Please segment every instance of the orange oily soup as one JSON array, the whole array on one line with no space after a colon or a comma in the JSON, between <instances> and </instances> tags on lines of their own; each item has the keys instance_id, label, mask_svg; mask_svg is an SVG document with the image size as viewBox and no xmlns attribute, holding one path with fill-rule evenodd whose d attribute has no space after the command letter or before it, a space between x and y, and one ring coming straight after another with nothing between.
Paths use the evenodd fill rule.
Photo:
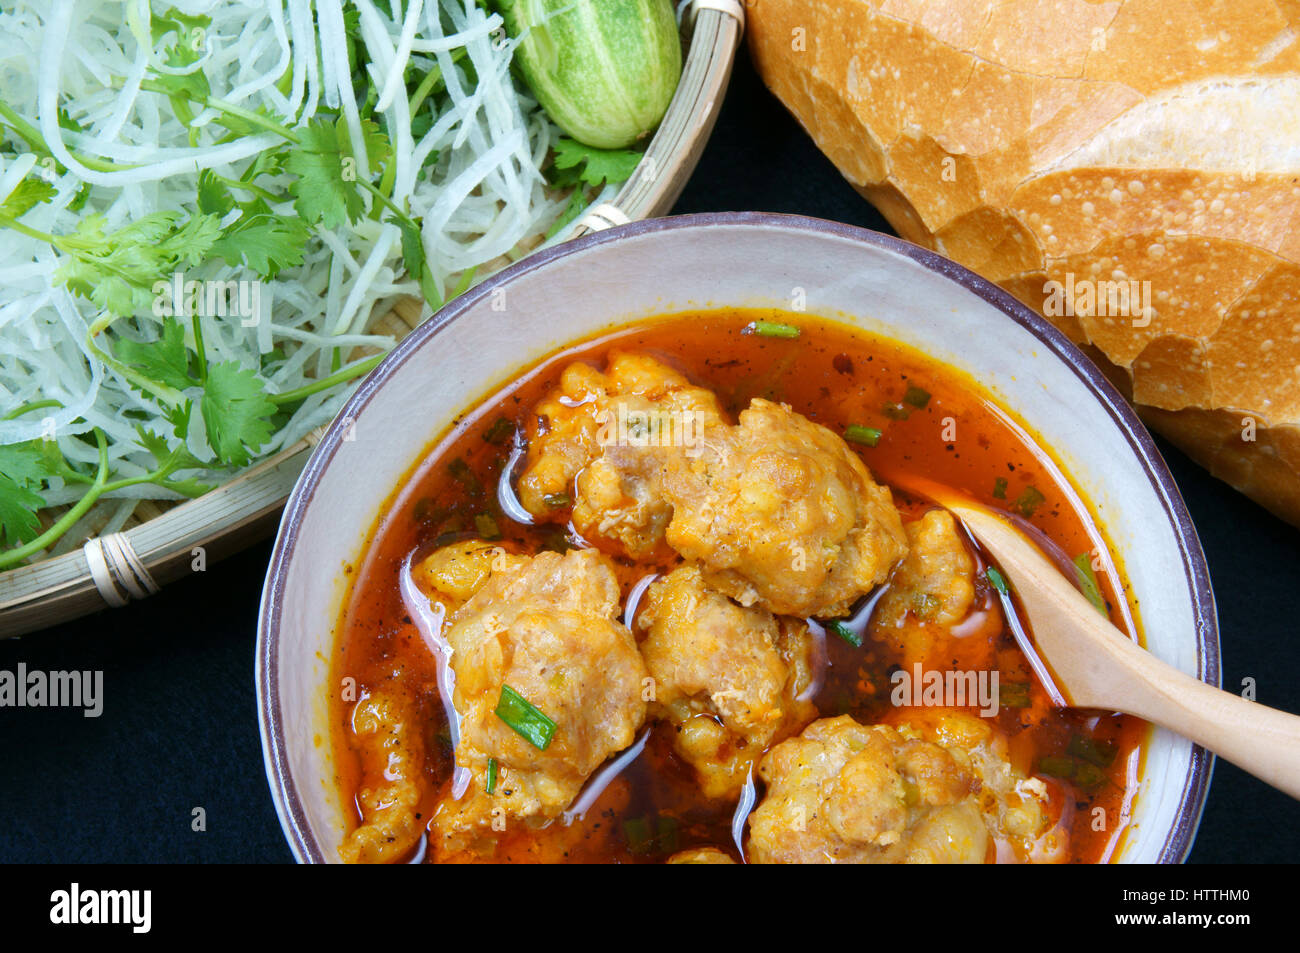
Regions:
<instances>
[{"instance_id":1,"label":"orange oily soup","mask_svg":"<svg viewBox=\"0 0 1300 953\"><path fill-rule=\"evenodd\" d=\"M1107 861L1128 826L1146 726L1135 718L1055 706L1012 633L1020 611L988 555L950 518L904 488L920 476L1026 520L1114 623L1133 633L1133 613L1114 559L1098 560L1105 540L1052 456L967 376L902 345L808 314L728 310L675 315L632 325L555 353L480 402L435 443L392 495L352 577L339 627L331 704L337 787L351 814L344 859L375 862L685 862L847 860ZM440 689L450 671L457 680L456 726ZM443 666L433 642L445 634L455 648ZM603 432L590 418L604 401Z\"/></svg>"}]
</instances>

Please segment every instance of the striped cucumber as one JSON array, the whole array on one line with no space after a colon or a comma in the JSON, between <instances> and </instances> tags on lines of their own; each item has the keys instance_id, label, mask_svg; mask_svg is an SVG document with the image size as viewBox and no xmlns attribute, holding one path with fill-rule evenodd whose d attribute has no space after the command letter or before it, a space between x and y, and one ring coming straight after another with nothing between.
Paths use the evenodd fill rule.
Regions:
<instances>
[{"instance_id":1,"label":"striped cucumber","mask_svg":"<svg viewBox=\"0 0 1300 953\"><path fill-rule=\"evenodd\" d=\"M503 16L510 37L524 36L514 59L533 93L557 125L573 138L589 146L610 149L627 147L652 132L665 114L681 75L682 55L671 0L496 0L495 6Z\"/></svg>"}]
</instances>

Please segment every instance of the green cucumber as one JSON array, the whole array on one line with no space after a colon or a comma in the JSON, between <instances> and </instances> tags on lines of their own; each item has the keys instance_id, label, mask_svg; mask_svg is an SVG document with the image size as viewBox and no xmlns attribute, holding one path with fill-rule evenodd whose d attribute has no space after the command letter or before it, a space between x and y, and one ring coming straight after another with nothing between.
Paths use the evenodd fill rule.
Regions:
<instances>
[{"instance_id":1,"label":"green cucumber","mask_svg":"<svg viewBox=\"0 0 1300 953\"><path fill-rule=\"evenodd\" d=\"M555 123L570 137L589 146L607 149L625 148L651 133L665 115L681 75L682 53L671 0L496 0L494 5L502 15L510 37L523 37L514 59L531 90Z\"/></svg>"}]
</instances>

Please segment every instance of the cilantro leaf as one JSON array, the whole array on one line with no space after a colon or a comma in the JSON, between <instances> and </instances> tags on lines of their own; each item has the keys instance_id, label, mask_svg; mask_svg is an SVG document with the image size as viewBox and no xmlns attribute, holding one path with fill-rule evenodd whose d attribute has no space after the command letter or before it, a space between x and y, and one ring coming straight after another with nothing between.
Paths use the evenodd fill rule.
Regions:
<instances>
[{"instance_id":1,"label":"cilantro leaf","mask_svg":"<svg viewBox=\"0 0 1300 953\"><path fill-rule=\"evenodd\" d=\"M263 151L255 156L252 162L241 177L242 182L251 183L262 175L279 175L284 171L283 167L286 156L283 149Z\"/></svg>"},{"instance_id":2,"label":"cilantro leaf","mask_svg":"<svg viewBox=\"0 0 1300 953\"><path fill-rule=\"evenodd\" d=\"M267 397L262 384L255 373L242 367L238 362L229 361L209 366L201 407L210 446L222 462L240 466L247 465L251 459L250 452L255 451L271 438L275 428L270 418L276 413L276 405Z\"/></svg>"},{"instance_id":3,"label":"cilantro leaf","mask_svg":"<svg viewBox=\"0 0 1300 953\"><path fill-rule=\"evenodd\" d=\"M138 443L153 456L158 469L165 469L169 472L204 467L203 463L193 456L182 442L173 447L168 444L166 438L141 425L137 427Z\"/></svg>"},{"instance_id":4,"label":"cilantro leaf","mask_svg":"<svg viewBox=\"0 0 1300 953\"><path fill-rule=\"evenodd\" d=\"M190 356L185 344L185 332L179 321L165 317L160 338L152 342L139 342L126 338L119 338L113 346L114 356L128 365L138 369L145 375L161 384L181 391L195 383L190 373Z\"/></svg>"},{"instance_id":5,"label":"cilantro leaf","mask_svg":"<svg viewBox=\"0 0 1300 953\"><path fill-rule=\"evenodd\" d=\"M4 473L0 471L0 534L9 547L25 544L40 535L41 525L36 513L46 504L42 497L25 486L21 486Z\"/></svg>"},{"instance_id":6,"label":"cilantro leaf","mask_svg":"<svg viewBox=\"0 0 1300 953\"><path fill-rule=\"evenodd\" d=\"M167 488L190 498L200 496L212 489L216 484L204 482L196 478L192 477L178 480L168 479L162 484Z\"/></svg>"},{"instance_id":7,"label":"cilantro leaf","mask_svg":"<svg viewBox=\"0 0 1300 953\"><path fill-rule=\"evenodd\" d=\"M215 215L200 215L191 215L186 223L162 241L159 245L159 253L172 262L186 261L192 267L202 264L211 247L221 234L220 222Z\"/></svg>"},{"instance_id":8,"label":"cilantro leaf","mask_svg":"<svg viewBox=\"0 0 1300 953\"><path fill-rule=\"evenodd\" d=\"M628 149L610 150L592 147L562 136L555 142L553 165L555 172L551 180L553 185L559 186L573 183L573 176L577 175L577 180L595 187L623 182L631 177L643 157L643 152Z\"/></svg>"},{"instance_id":9,"label":"cilantro leaf","mask_svg":"<svg viewBox=\"0 0 1300 953\"><path fill-rule=\"evenodd\" d=\"M48 466L42 442L34 440L16 444L0 445L0 475L20 487L27 488L40 488L48 474Z\"/></svg>"},{"instance_id":10,"label":"cilantro leaf","mask_svg":"<svg viewBox=\"0 0 1300 953\"><path fill-rule=\"evenodd\" d=\"M200 213L223 217L234 208L236 203L225 184L210 169L204 169L198 173L197 204Z\"/></svg>"},{"instance_id":11,"label":"cilantro leaf","mask_svg":"<svg viewBox=\"0 0 1300 953\"><path fill-rule=\"evenodd\" d=\"M71 131L80 133L85 131L84 127L75 119L71 116L64 105L60 104L57 110L57 122L60 127Z\"/></svg>"},{"instance_id":12,"label":"cilantro leaf","mask_svg":"<svg viewBox=\"0 0 1300 953\"><path fill-rule=\"evenodd\" d=\"M245 264L263 278L272 279L284 268L297 266L302 263L304 250L310 228L300 219L266 213L259 213L246 216L227 228L224 234L214 242L210 249L211 254L222 257L230 265Z\"/></svg>"},{"instance_id":13,"label":"cilantro leaf","mask_svg":"<svg viewBox=\"0 0 1300 953\"><path fill-rule=\"evenodd\" d=\"M393 218L386 219L399 227L404 265L409 275L419 283L422 295L435 310L441 307L444 302L434 281L426 260L421 233L411 222Z\"/></svg>"},{"instance_id":14,"label":"cilantro leaf","mask_svg":"<svg viewBox=\"0 0 1300 953\"><path fill-rule=\"evenodd\" d=\"M21 180L0 206L0 214L16 219L20 218L38 204L48 202L56 193L54 187L39 177L29 177Z\"/></svg>"},{"instance_id":15,"label":"cilantro leaf","mask_svg":"<svg viewBox=\"0 0 1300 953\"><path fill-rule=\"evenodd\" d=\"M113 274L111 270L113 263L111 259L92 261L74 257L64 262L56 274L57 279L63 281L72 292L91 301L96 305L116 315L128 315L147 310L151 299L143 290L119 274Z\"/></svg>"},{"instance_id":16,"label":"cilantro leaf","mask_svg":"<svg viewBox=\"0 0 1300 953\"><path fill-rule=\"evenodd\" d=\"M211 18L205 15L187 15L173 6L160 17L151 17L151 36L155 46L168 34L175 33L176 40L166 47L166 61L169 66L179 67L189 65L200 59L206 47L206 30L211 24Z\"/></svg>"},{"instance_id":17,"label":"cilantro leaf","mask_svg":"<svg viewBox=\"0 0 1300 953\"><path fill-rule=\"evenodd\" d=\"M351 150L348 131L342 118L334 123L314 117L305 128L299 131L300 142L297 148L291 150L285 162L285 169L298 177L289 187L296 200L295 207L306 222L331 228L357 221L366 211L361 193L354 183L359 172ZM363 131L367 153L371 151L376 124L366 122L367 129Z\"/></svg>"},{"instance_id":18,"label":"cilantro leaf","mask_svg":"<svg viewBox=\"0 0 1300 953\"><path fill-rule=\"evenodd\" d=\"M182 116L189 112L186 101L205 102L211 93L211 88L206 76L201 70L183 74L161 73L151 76L148 88L158 91L169 97L174 109ZM229 126L223 117L222 125ZM246 134L247 130L243 130L240 134Z\"/></svg>"},{"instance_id":19,"label":"cilantro leaf","mask_svg":"<svg viewBox=\"0 0 1300 953\"><path fill-rule=\"evenodd\" d=\"M192 401L186 400L176 407L162 407L163 416L172 426L174 435L182 441L186 440L188 435L193 407Z\"/></svg>"},{"instance_id":20,"label":"cilantro leaf","mask_svg":"<svg viewBox=\"0 0 1300 953\"><path fill-rule=\"evenodd\" d=\"M180 213L167 211L149 214L109 234L105 234L103 215L92 215L79 220L74 233L55 238L55 246L72 257L65 258L56 277L67 284L70 290L116 315L123 316L151 311L154 285L184 260L193 265L201 262L220 232L219 220L214 215L194 215L177 228Z\"/></svg>"},{"instance_id":21,"label":"cilantro leaf","mask_svg":"<svg viewBox=\"0 0 1300 953\"><path fill-rule=\"evenodd\" d=\"M392 160L393 150L388 137L373 120L362 119L360 123L363 141L367 155L367 162L371 172L376 173ZM350 143L350 136L342 119L339 119L338 126L342 143Z\"/></svg>"},{"instance_id":22,"label":"cilantro leaf","mask_svg":"<svg viewBox=\"0 0 1300 953\"><path fill-rule=\"evenodd\" d=\"M37 537L41 531L41 525L36 513L46 505L38 490L42 489L49 474L49 462L42 441L29 441L23 443L0 446L0 536L10 547L21 545Z\"/></svg>"},{"instance_id":23,"label":"cilantro leaf","mask_svg":"<svg viewBox=\"0 0 1300 953\"><path fill-rule=\"evenodd\" d=\"M161 465L170 454L170 448L165 438L140 425L137 430L139 444L154 457L155 462Z\"/></svg>"}]
</instances>

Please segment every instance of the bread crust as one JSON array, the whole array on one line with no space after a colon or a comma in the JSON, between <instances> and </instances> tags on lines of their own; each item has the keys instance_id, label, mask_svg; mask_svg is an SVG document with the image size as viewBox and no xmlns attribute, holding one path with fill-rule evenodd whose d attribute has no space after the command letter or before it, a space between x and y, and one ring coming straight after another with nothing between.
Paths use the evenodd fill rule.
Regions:
<instances>
[{"instance_id":1,"label":"bread crust","mask_svg":"<svg viewBox=\"0 0 1300 953\"><path fill-rule=\"evenodd\" d=\"M875 204L902 237L950 256L999 284L1053 322L1123 381L1146 421L1220 477L1294 524L1300 525L1300 228L1300 3L1295 0L1206 0L1194 4L1138 0L749 0L749 43L759 73L856 189Z\"/></svg>"}]
</instances>

